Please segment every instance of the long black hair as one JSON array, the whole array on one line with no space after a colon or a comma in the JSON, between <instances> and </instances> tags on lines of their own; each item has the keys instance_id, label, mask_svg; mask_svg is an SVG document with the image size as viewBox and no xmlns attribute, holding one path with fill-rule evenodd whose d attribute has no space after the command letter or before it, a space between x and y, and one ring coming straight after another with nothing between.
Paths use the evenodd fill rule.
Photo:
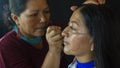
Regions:
<instances>
[{"instance_id":1,"label":"long black hair","mask_svg":"<svg viewBox=\"0 0 120 68\"><path fill-rule=\"evenodd\" d=\"M112 61L113 58L111 58L111 54L114 53L113 50L111 50L114 45L112 45L116 42L113 42L113 35L112 30L113 32L116 26L114 15L112 14L111 10L103 5L96 5L90 4L86 4L81 6L80 7L79 9L83 16L85 20L85 24L88 29L90 34L93 38L94 46L94 56L95 64L96 68L111 68L112 64L114 66L111 61Z\"/></svg>"}]
</instances>

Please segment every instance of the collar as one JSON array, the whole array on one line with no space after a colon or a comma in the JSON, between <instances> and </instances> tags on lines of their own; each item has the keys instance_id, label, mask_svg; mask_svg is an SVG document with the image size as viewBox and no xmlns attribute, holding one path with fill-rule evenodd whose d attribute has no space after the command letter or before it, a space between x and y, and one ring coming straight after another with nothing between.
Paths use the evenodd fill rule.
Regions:
<instances>
[{"instance_id":1,"label":"collar","mask_svg":"<svg viewBox=\"0 0 120 68\"><path fill-rule=\"evenodd\" d=\"M29 38L26 37L20 34L19 35L18 27L15 25L13 29L18 35L21 39L28 43L32 45L34 45L40 42L41 41L41 37Z\"/></svg>"}]
</instances>

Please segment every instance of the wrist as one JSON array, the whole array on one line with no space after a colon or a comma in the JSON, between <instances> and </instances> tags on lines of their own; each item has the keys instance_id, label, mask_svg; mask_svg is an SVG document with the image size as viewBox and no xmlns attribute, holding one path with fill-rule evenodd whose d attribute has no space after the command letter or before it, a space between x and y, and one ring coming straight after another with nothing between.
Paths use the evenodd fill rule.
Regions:
<instances>
[{"instance_id":1,"label":"wrist","mask_svg":"<svg viewBox=\"0 0 120 68\"><path fill-rule=\"evenodd\" d=\"M63 50L63 46L61 45L56 46L54 45L49 45L53 47L49 47L49 51L50 53L54 53L61 54L62 50Z\"/></svg>"},{"instance_id":2,"label":"wrist","mask_svg":"<svg viewBox=\"0 0 120 68\"><path fill-rule=\"evenodd\" d=\"M56 50L58 51L54 50L48 50L48 53L52 55L61 55L62 50L58 50L60 51Z\"/></svg>"}]
</instances>

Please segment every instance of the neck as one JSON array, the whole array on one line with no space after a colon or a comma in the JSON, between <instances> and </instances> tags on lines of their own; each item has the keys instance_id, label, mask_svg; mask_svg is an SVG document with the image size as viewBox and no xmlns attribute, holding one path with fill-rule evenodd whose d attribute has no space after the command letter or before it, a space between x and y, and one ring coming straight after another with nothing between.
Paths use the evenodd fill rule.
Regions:
<instances>
[{"instance_id":1,"label":"neck","mask_svg":"<svg viewBox=\"0 0 120 68\"><path fill-rule=\"evenodd\" d=\"M77 60L80 62L85 63L90 61L93 60L93 54L92 53L88 53L88 54L81 56L76 56Z\"/></svg>"},{"instance_id":2,"label":"neck","mask_svg":"<svg viewBox=\"0 0 120 68\"><path fill-rule=\"evenodd\" d=\"M41 37L27 37L29 36L23 33L25 32L21 33L19 28L16 26L14 26L14 29L18 36L19 37L23 40L32 45L36 45L40 43L41 41Z\"/></svg>"},{"instance_id":3,"label":"neck","mask_svg":"<svg viewBox=\"0 0 120 68\"><path fill-rule=\"evenodd\" d=\"M42 49L43 45L42 39L39 43L34 45L34 47L38 49Z\"/></svg>"}]
</instances>

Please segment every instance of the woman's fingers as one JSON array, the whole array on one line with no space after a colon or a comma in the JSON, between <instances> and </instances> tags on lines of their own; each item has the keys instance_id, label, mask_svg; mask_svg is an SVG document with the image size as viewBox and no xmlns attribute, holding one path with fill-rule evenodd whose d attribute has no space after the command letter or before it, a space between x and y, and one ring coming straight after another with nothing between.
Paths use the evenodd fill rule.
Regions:
<instances>
[{"instance_id":1,"label":"woman's fingers","mask_svg":"<svg viewBox=\"0 0 120 68\"><path fill-rule=\"evenodd\" d=\"M72 6L69 8L73 11L74 11L79 7L77 6Z\"/></svg>"},{"instance_id":2,"label":"woman's fingers","mask_svg":"<svg viewBox=\"0 0 120 68\"><path fill-rule=\"evenodd\" d=\"M57 52L61 52L62 48L63 48L62 44L63 38L61 34L61 32L62 32L60 27L56 26L49 26L46 33L46 38L48 42L49 46L49 50L52 52L56 51Z\"/></svg>"}]
</instances>

